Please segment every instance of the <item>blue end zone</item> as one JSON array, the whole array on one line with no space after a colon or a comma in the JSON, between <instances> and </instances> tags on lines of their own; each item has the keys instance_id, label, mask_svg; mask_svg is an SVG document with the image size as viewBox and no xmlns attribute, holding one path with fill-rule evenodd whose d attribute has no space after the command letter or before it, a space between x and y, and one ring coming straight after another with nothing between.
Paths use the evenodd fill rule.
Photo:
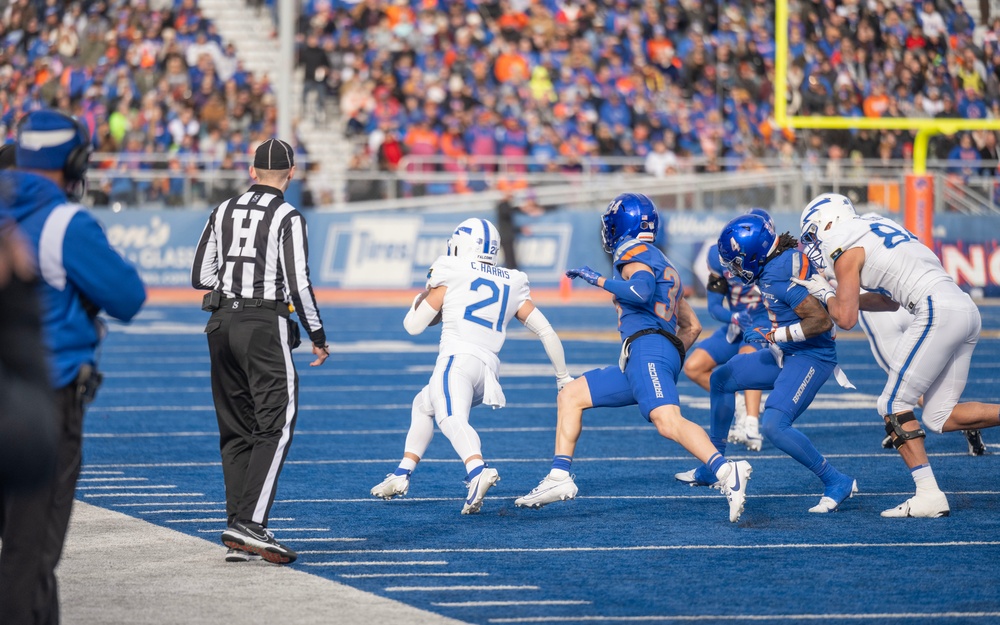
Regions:
<instances>
[{"instance_id":1,"label":"blue end zone","mask_svg":"<svg viewBox=\"0 0 1000 625\"><path fill-rule=\"evenodd\" d=\"M682 486L672 476L697 464L680 446L660 438L635 408L590 411L573 463L579 498L534 511L513 506L549 471L553 452L556 387L544 351L534 336L522 330L504 348L502 379L509 403L505 410L475 409L472 414L487 459L504 480L490 491L479 516L462 516L464 467L440 432L414 472L408 496L388 502L371 498L367 491L395 468L401 456L413 395L426 383L435 362L438 333L432 330L414 340L402 330L400 309L339 307L328 310L335 353L323 367L310 369L308 352L298 352L301 412L272 513L271 529L301 554L295 568L472 623L612 621L623 618L669 622L680 617L736 622L767 617L786 622L997 622L996 564L1000 551L996 520L1000 509L1000 429L983 432L993 456L969 457L961 434L928 435L927 445L938 481L949 496L953 516L935 520L883 520L878 513L910 497L914 484L898 455L879 446L885 430L873 407L885 379L859 332L837 340L841 364L859 389L847 393L830 381L797 425L840 470L857 477L861 492L832 515L807 514L823 492L819 479L766 442L762 453L736 452L755 466L742 522L729 524L725 499L716 491ZM215 542L225 525L223 486L201 311L178 308L151 308L131 327L114 326L101 356L106 382L86 418L85 465L78 494L80 499ZM976 349L965 399L996 402L1000 339L985 338ZM612 330L616 315L611 308L549 307L545 312L558 332ZM570 367L615 363L619 348L611 342L564 340ZM707 394L682 377L679 387L684 414L703 426L709 423ZM983 307L984 327L994 335L1000 324L1000 308Z\"/></svg>"}]
</instances>

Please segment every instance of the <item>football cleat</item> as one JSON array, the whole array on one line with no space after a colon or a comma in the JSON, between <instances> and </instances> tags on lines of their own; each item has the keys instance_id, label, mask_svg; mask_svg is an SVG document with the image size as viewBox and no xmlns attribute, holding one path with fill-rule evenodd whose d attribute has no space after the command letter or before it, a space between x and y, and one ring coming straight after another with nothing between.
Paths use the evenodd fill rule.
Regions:
<instances>
[{"instance_id":1,"label":"football cleat","mask_svg":"<svg viewBox=\"0 0 1000 625\"><path fill-rule=\"evenodd\" d=\"M573 475L569 475L562 479L557 479L547 475L538 485L527 494L515 500L515 506L537 509L554 502L574 499L579 491L575 484Z\"/></svg>"},{"instance_id":2,"label":"football cleat","mask_svg":"<svg viewBox=\"0 0 1000 625\"><path fill-rule=\"evenodd\" d=\"M462 514L475 514L480 511L486 492L495 484L500 480L497 470L485 465L481 472L473 478L469 479L465 482L468 487L468 494L462 509Z\"/></svg>"},{"instance_id":3,"label":"football cleat","mask_svg":"<svg viewBox=\"0 0 1000 625\"><path fill-rule=\"evenodd\" d=\"M745 506L747 484L752 472L752 466L747 461L727 461L727 467L729 471L720 477L721 489L726 496L729 503L729 520L733 523L738 522Z\"/></svg>"},{"instance_id":4,"label":"football cleat","mask_svg":"<svg viewBox=\"0 0 1000 625\"><path fill-rule=\"evenodd\" d=\"M886 510L881 513L881 517L892 518L935 518L946 517L950 515L950 510L947 499L944 493L939 490L926 493L919 493L894 508Z\"/></svg>"},{"instance_id":5,"label":"football cleat","mask_svg":"<svg viewBox=\"0 0 1000 625\"><path fill-rule=\"evenodd\" d=\"M817 505L812 507L808 511L811 513L829 513L835 511L842 502L851 497L858 492L857 481L850 477L845 475L841 480L826 491Z\"/></svg>"},{"instance_id":6,"label":"football cleat","mask_svg":"<svg viewBox=\"0 0 1000 625\"><path fill-rule=\"evenodd\" d=\"M754 418L746 417L743 421L743 428L744 444L749 451L759 452L762 448L763 438L759 431L759 419L755 417Z\"/></svg>"},{"instance_id":7,"label":"football cleat","mask_svg":"<svg viewBox=\"0 0 1000 625\"><path fill-rule=\"evenodd\" d=\"M705 486L713 488L720 489L720 482L716 479L712 481L707 481L704 477L704 473L710 473L706 467L703 471L704 464L702 467L683 472L676 473L674 476L676 480L692 487Z\"/></svg>"},{"instance_id":8,"label":"football cleat","mask_svg":"<svg viewBox=\"0 0 1000 625\"><path fill-rule=\"evenodd\" d=\"M980 430L965 430L963 432L968 444L969 455L976 456L986 455L988 452L981 433Z\"/></svg>"},{"instance_id":9,"label":"football cleat","mask_svg":"<svg viewBox=\"0 0 1000 625\"><path fill-rule=\"evenodd\" d=\"M381 482L372 488L370 492L372 496L384 499L389 500L397 496L404 496L408 491L410 479L410 473L401 475L387 474L386 479Z\"/></svg>"}]
</instances>

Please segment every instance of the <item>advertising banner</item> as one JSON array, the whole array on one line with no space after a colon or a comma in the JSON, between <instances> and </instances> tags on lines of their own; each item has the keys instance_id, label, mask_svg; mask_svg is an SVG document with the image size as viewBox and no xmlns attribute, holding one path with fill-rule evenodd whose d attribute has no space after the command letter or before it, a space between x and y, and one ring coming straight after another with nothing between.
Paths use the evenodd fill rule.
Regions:
<instances>
[{"instance_id":1,"label":"advertising banner","mask_svg":"<svg viewBox=\"0 0 1000 625\"><path fill-rule=\"evenodd\" d=\"M494 218L490 212L456 215L404 213L383 213L359 215L336 213L306 213L310 240L310 266L316 286L358 289L404 289L423 286L429 266L447 250L447 241L457 223L467 217ZM138 267L147 285L154 287L182 287L190 285L190 270L197 242L208 218L209 211L140 210L119 212L96 211L112 244ZM610 257L601 248L600 211L557 210L523 222L524 230L516 242L520 267L537 287L557 287L565 269L586 264L605 274L611 271ZM944 266L962 287L976 296L1000 297L1000 216L972 216L946 213L935 215L934 248ZM703 295L707 254L714 251L719 231L737 212L692 212L674 213L662 212L659 245L678 269L683 285ZM778 232L798 233L798 214L777 212L774 216Z\"/></svg>"}]
</instances>

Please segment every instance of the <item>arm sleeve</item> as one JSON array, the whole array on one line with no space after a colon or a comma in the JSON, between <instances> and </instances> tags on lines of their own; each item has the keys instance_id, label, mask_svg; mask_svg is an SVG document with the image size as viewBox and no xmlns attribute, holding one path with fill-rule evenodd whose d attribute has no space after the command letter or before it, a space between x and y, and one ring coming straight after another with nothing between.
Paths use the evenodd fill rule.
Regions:
<instances>
[{"instance_id":1,"label":"arm sleeve","mask_svg":"<svg viewBox=\"0 0 1000 625\"><path fill-rule=\"evenodd\" d=\"M122 321L129 321L136 315L147 297L145 288L136 268L112 248L98 222L86 210L81 210L72 217L63 241L63 262L67 278L87 300L111 316Z\"/></svg>"},{"instance_id":2,"label":"arm sleeve","mask_svg":"<svg viewBox=\"0 0 1000 625\"><path fill-rule=\"evenodd\" d=\"M198 243L192 268L192 286L196 289L212 290L219 284L218 273L218 242L215 232L216 217L218 209L212 211L212 213L202 233Z\"/></svg>"},{"instance_id":3,"label":"arm sleeve","mask_svg":"<svg viewBox=\"0 0 1000 625\"><path fill-rule=\"evenodd\" d=\"M569 375L566 365L564 351L561 341L549 322L539 309L535 308L524 321L524 325L531 331L538 336L554 369L557 378L563 378Z\"/></svg>"},{"instance_id":4,"label":"arm sleeve","mask_svg":"<svg viewBox=\"0 0 1000 625\"><path fill-rule=\"evenodd\" d=\"M708 309L711 316L718 321L725 323L729 323L732 319L732 315L728 308L724 307L724 296L718 293L709 291L707 294Z\"/></svg>"},{"instance_id":5,"label":"arm sleeve","mask_svg":"<svg viewBox=\"0 0 1000 625\"><path fill-rule=\"evenodd\" d=\"M404 329L411 335L416 335L422 333L429 325L439 312L432 307L424 299L416 308L410 307L403 321Z\"/></svg>"},{"instance_id":6,"label":"arm sleeve","mask_svg":"<svg viewBox=\"0 0 1000 625\"><path fill-rule=\"evenodd\" d=\"M643 270L634 273L629 280L617 280L605 279L604 289L613 294L620 301L627 301L638 304L644 304L650 301L655 290L656 278L651 272Z\"/></svg>"},{"instance_id":7,"label":"arm sleeve","mask_svg":"<svg viewBox=\"0 0 1000 625\"><path fill-rule=\"evenodd\" d=\"M320 316L318 307L310 280L308 264L308 246L306 225L298 211L288 214L287 221L282 225L283 235L279 254L286 282L286 286L300 320L314 345L322 346L326 344L326 336Z\"/></svg>"}]
</instances>

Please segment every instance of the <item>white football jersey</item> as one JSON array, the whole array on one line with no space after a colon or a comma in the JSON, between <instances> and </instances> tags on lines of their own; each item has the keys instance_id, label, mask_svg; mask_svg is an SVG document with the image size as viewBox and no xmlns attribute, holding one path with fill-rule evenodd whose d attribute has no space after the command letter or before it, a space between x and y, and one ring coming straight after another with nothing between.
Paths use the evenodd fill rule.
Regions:
<instances>
[{"instance_id":1,"label":"white football jersey","mask_svg":"<svg viewBox=\"0 0 1000 625\"><path fill-rule=\"evenodd\" d=\"M527 275L520 271L491 265L470 259L451 256L441 256L432 264L426 287L430 288L447 286L442 308L442 325L440 347L440 355L472 354L480 358L496 372L499 367L498 354L505 340L507 326L523 303L531 298Z\"/></svg>"},{"instance_id":2,"label":"white football jersey","mask_svg":"<svg viewBox=\"0 0 1000 625\"><path fill-rule=\"evenodd\" d=\"M866 290L882 293L909 310L939 283L953 280L945 271L936 255L903 227L890 219L878 216L865 216L841 222L822 235L822 252L829 265L836 261L842 253L861 246L865 252L865 259L861 274L861 287Z\"/></svg>"}]
</instances>

